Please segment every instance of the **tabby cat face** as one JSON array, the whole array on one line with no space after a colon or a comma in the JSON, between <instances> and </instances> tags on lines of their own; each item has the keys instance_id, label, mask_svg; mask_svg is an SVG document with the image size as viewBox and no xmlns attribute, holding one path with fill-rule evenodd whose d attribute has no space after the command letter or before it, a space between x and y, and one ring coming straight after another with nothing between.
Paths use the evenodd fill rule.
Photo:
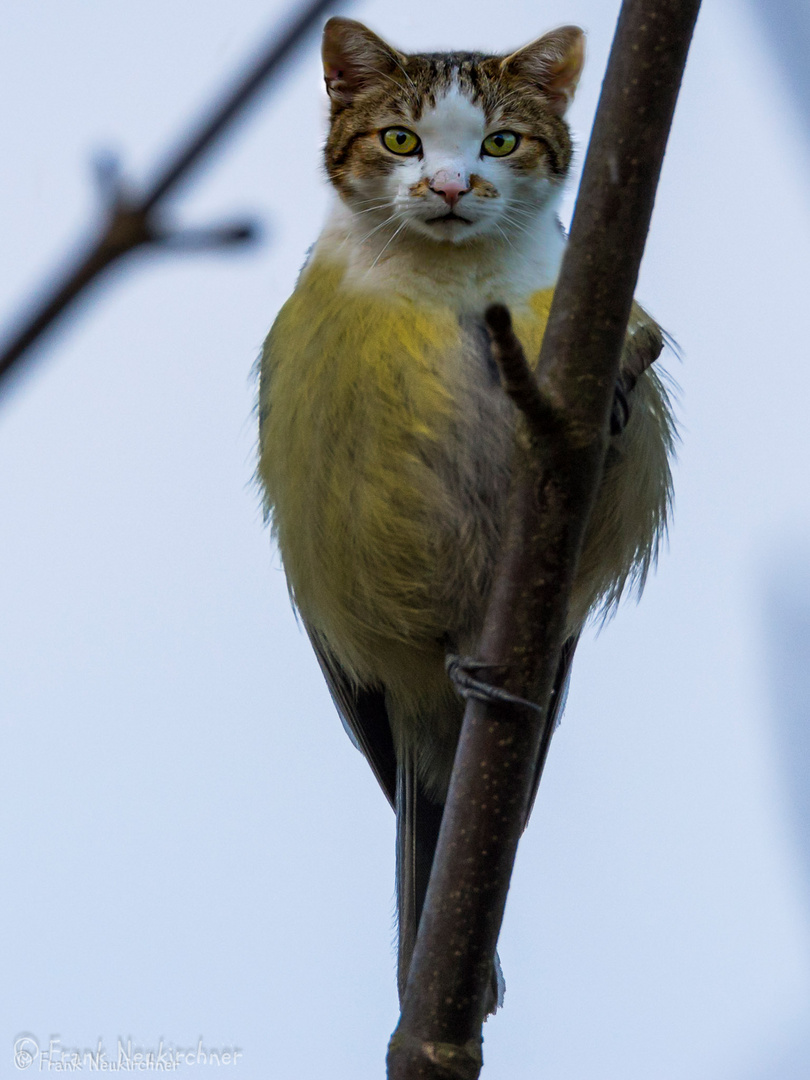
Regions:
<instances>
[{"instance_id":1,"label":"tabby cat face","mask_svg":"<svg viewBox=\"0 0 810 1080\"><path fill-rule=\"evenodd\" d=\"M367 233L387 240L403 233L417 234L438 242L460 243L472 238L498 235L507 238L528 228L566 176L571 158L571 137L563 117L578 81L584 54L582 31L572 26L559 29L507 57L468 53L405 55L392 48L360 23L335 17L326 24L323 45L325 80L331 103L331 122L324 155L330 180Z\"/></svg>"}]
</instances>

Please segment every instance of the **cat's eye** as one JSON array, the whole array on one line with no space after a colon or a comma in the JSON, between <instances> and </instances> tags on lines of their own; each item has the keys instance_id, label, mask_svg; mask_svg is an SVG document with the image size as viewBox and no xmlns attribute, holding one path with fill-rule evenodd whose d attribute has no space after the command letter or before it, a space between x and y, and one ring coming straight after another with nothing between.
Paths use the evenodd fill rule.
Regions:
<instances>
[{"instance_id":1,"label":"cat's eye","mask_svg":"<svg viewBox=\"0 0 810 1080\"><path fill-rule=\"evenodd\" d=\"M396 127L392 127L381 132L381 139L385 147L390 151L399 155L409 155L414 153L422 146L418 136L408 129Z\"/></svg>"},{"instance_id":2,"label":"cat's eye","mask_svg":"<svg viewBox=\"0 0 810 1080\"><path fill-rule=\"evenodd\" d=\"M482 144L482 154L497 157L502 157L511 154L518 146L520 138L516 133L509 131L501 131L492 134L485 138Z\"/></svg>"}]
</instances>

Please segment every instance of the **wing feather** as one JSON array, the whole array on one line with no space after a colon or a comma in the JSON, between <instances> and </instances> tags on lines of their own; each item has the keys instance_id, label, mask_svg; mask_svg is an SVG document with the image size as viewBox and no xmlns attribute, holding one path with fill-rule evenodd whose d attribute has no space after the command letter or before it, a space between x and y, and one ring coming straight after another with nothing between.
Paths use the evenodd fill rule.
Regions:
<instances>
[{"instance_id":1,"label":"wing feather","mask_svg":"<svg viewBox=\"0 0 810 1080\"><path fill-rule=\"evenodd\" d=\"M318 635L305 623L306 629L330 692L342 722L352 742L365 756L392 807L395 807L396 797L397 771L396 756L389 723L384 693L381 688L355 687L339 663L335 660Z\"/></svg>"}]
</instances>

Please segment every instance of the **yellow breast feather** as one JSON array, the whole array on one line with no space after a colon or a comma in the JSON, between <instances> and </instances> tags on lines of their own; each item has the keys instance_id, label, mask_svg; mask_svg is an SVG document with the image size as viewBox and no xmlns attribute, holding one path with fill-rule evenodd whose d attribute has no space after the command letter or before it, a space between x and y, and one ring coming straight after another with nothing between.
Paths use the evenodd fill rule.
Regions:
<instances>
[{"instance_id":1,"label":"yellow breast feather","mask_svg":"<svg viewBox=\"0 0 810 1080\"><path fill-rule=\"evenodd\" d=\"M406 646L437 649L448 628L447 591L460 598L464 589L455 578L469 576L468 593L475 591L494 556L492 539L470 538L463 530L469 525L481 530L482 504L465 514L453 485L473 487L471 444L476 444L479 463L507 453L512 439L508 408L495 385L470 389L482 374L466 354L457 311L440 305L420 304L399 295L366 291L345 283L342 265L317 256L306 269L267 337L262 357L260 396L261 446L259 473L293 598L307 624L327 641L340 643L340 662L357 680L370 680ZM631 422L621 444L625 468L609 468L583 555L582 589L574 604L581 618L601 594L615 600L634 569L646 572L666 511L655 491L669 492L666 446L647 464L651 429L667 428L669 416L656 378L644 376ZM547 288L513 307L515 328L528 357L538 357L553 293ZM628 531L617 524L618 512L639 516L638 527ZM501 413L480 414L475 401L500 402ZM455 455L460 465L442 469L442 458ZM616 549L613 559L596 558L607 547ZM644 313L634 308L634 322Z\"/></svg>"},{"instance_id":2,"label":"yellow breast feather","mask_svg":"<svg viewBox=\"0 0 810 1080\"><path fill-rule=\"evenodd\" d=\"M409 302L343 288L341 267L317 262L306 269L296 290L279 315L263 350L260 397L261 425L260 473L291 589L303 616L330 639L356 643L359 654L371 634L404 640L441 634L441 628L431 624L429 602L430 552L425 550L425 508L438 495L425 455L430 443L441 438L454 406L442 369L459 338L459 328L449 311L419 311Z\"/></svg>"}]
</instances>

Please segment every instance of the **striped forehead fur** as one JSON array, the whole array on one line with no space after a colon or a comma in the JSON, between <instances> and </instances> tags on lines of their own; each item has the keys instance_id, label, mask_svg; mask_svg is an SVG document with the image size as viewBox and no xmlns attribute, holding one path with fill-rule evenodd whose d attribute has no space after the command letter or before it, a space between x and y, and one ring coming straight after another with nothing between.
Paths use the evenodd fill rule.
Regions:
<instances>
[{"instance_id":1,"label":"striped forehead fur","mask_svg":"<svg viewBox=\"0 0 810 1080\"><path fill-rule=\"evenodd\" d=\"M363 146L364 139L375 139L380 129L393 123L417 124L426 110L432 108L453 89L481 108L485 123L505 128L518 127L525 131L525 137L536 141L546 160L550 179L563 180L568 170L572 153L572 142L567 124L551 105L547 96L525 74L512 72L503 65L504 57L480 53L464 52L403 55L391 52L389 68L373 77L348 101L332 100L331 122L325 148L325 163L330 179L340 191L346 172L356 167L366 174L384 174L395 167L395 162L372 145ZM520 168L517 158L513 167Z\"/></svg>"}]
</instances>

